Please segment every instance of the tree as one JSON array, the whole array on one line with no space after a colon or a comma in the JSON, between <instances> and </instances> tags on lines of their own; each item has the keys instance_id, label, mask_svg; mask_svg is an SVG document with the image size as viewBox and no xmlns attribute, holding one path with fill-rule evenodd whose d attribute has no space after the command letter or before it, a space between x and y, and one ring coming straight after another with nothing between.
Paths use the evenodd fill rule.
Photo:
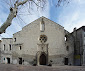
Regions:
<instances>
[{"instance_id":1,"label":"tree","mask_svg":"<svg viewBox=\"0 0 85 71\"><path fill-rule=\"evenodd\" d=\"M44 8L47 0L15 0L15 2L13 6L14 7L10 7L10 12L7 18L7 19L0 28L0 34L4 33L8 26L10 26L13 19L14 18L17 16L19 6L23 5L22 6L27 2L30 2L28 3L33 2L37 7ZM65 3L69 3L69 0L55 0L57 1L56 6L59 7L62 3L67 2ZM10 0L10 1L11 1L12 0ZM53 1L54 0L52 0L52 1Z\"/></svg>"}]
</instances>

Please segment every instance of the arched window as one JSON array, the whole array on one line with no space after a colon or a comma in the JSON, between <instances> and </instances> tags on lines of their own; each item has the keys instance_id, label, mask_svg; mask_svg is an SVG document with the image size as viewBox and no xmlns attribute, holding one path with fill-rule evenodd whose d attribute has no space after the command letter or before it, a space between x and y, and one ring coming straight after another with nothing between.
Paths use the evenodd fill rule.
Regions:
<instances>
[{"instance_id":1,"label":"arched window","mask_svg":"<svg viewBox=\"0 0 85 71\"><path fill-rule=\"evenodd\" d=\"M14 42L16 42L16 38L14 38Z\"/></svg>"},{"instance_id":2,"label":"arched window","mask_svg":"<svg viewBox=\"0 0 85 71\"><path fill-rule=\"evenodd\" d=\"M64 38L65 40L66 42L67 40L67 36L66 34Z\"/></svg>"},{"instance_id":3,"label":"arched window","mask_svg":"<svg viewBox=\"0 0 85 71\"><path fill-rule=\"evenodd\" d=\"M20 50L23 48L20 46L19 49Z\"/></svg>"}]
</instances>

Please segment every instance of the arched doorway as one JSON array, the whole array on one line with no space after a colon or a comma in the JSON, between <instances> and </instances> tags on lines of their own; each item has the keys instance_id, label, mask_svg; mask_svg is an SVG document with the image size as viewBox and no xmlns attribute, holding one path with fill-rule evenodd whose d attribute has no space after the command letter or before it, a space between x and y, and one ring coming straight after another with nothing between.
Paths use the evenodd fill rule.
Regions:
<instances>
[{"instance_id":1,"label":"arched doorway","mask_svg":"<svg viewBox=\"0 0 85 71\"><path fill-rule=\"evenodd\" d=\"M40 61L40 65L46 65L46 55L45 54L41 54L39 61Z\"/></svg>"}]
</instances>

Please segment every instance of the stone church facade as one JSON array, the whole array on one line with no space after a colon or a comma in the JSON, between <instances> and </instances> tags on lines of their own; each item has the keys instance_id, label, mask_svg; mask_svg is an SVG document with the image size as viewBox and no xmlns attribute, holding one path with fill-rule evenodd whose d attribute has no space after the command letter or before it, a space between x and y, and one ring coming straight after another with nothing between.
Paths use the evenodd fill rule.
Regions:
<instances>
[{"instance_id":1,"label":"stone church facade","mask_svg":"<svg viewBox=\"0 0 85 71\"><path fill-rule=\"evenodd\" d=\"M83 51L82 58L80 61L79 54L75 54L75 50L77 49L77 45L76 47L73 45L76 45L74 38L76 38L73 36L76 36L74 32L76 31L73 31L73 33L70 33L64 29L65 28L60 25L44 17L40 17L40 18L34 21L26 26L22 28L22 30L14 34L13 33L13 38L2 38L2 39L0 43L1 53L0 57L1 55L1 63L9 63L14 64L31 65L54 65L52 66L60 65L79 65L77 64L78 59L81 63L82 64L78 64L81 65L83 65L84 60L83 60L84 58L83 53L84 55L83 46L81 50L82 53ZM75 59L76 57L77 59Z\"/></svg>"}]
</instances>

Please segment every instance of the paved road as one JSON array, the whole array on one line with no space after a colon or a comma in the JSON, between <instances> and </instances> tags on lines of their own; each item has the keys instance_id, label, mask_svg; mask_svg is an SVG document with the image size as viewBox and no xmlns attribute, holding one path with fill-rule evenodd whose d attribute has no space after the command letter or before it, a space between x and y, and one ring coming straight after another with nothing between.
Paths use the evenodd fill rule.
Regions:
<instances>
[{"instance_id":1,"label":"paved road","mask_svg":"<svg viewBox=\"0 0 85 71\"><path fill-rule=\"evenodd\" d=\"M51 66L53 67L45 66L28 66L18 65L4 64L0 64L0 71L85 71L85 66Z\"/></svg>"}]
</instances>

